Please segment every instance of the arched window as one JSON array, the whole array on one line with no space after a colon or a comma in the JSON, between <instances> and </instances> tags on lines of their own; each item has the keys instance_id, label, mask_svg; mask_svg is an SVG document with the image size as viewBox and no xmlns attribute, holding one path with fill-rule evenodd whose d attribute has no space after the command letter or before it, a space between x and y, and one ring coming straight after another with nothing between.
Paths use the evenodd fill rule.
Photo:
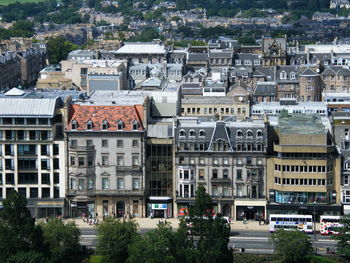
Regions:
<instances>
[{"instance_id":1,"label":"arched window","mask_svg":"<svg viewBox=\"0 0 350 263\"><path fill-rule=\"evenodd\" d=\"M75 120L73 120L71 125L73 130L76 130L78 126L78 122Z\"/></svg>"},{"instance_id":2,"label":"arched window","mask_svg":"<svg viewBox=\"0 0 350 263\"><path fill-rule=\"evenodd\" d=\"M242 144L240 143L238 143L236 147L237 151L242 151Z\"/></svg>"},{"instance_id":3,"label":"arched window","mask_svg":"<svg viewBox=\"0 0 350 263\"><path fill-rule=\"evenodd\" d=\"M286 79L287 77L287 75L285 71L282 71L280 74L280 79Z\"/></svg>"},{"instance_id":4,"label":"arched window","mask_svg":"<svg viewBox=\"0 0 350 263\"><path fill-rule=\"evenodd\" d=\"M205 137L205 131L204 130L200 130L199 133L200 138L201 137Z\"/></svg>"},{"instance_id":5,"label":"arched window","mask_svg":"<svg viewBox=\"0 0 350 263\"><path fill-rule=\"evenodd\" d=\"M192 128L189 132L189 136L192 137L196 136L195 135L195 132Z\"/></svg>"},{"instance_id":6,"label":"arched window","mask_svg":"<svg viewBox=\"0 0 350 263\"><path fill-rule=\"evenodd\" d=\"M263 149L262 144L258 143L260 144L257 144L257 151L262 151Z\"/></svg>"},{"instance_id":7,"label":"arched window","mask_svg":"<svg viewBox=\"0 0 350 263\"><path fill-rule=\"evenodd\" d=\"M290 75L290 79L292 80L296 79L296 75L293 71Z\"/></svg>"},{"instance_id":8,"label":"arched window","mask_svg":"<svg viewBox=\"0 0 350 263\"><path fill-rule=\"evenodd\" d=\"M256 135L258 139L259 138L262 138L263 136L263 132L260 130L258 130Z\"/></svg>"},{"instance_id":9,"label":"arched window","mask_svg":"<svg viewBox=\"0 0 350 263\"><path fill-rule=\"evenodd\" d=\"M103 120L102 123L102 128L103 130L107 130L109 126L109 125L107 120Z\"/></svg>"},{"instance_id":10,"label":"arched window","mask_svg":"<svg viewBox=\"0 0 350 263\"><path fill-rule=\"evenodd\" d=\"M186 136L185 130L181 129L183 130L180 130L179 136L183 136L182 137Z\"/></svg>"},{"instance_id":11,"label":"arched window","mask_svg":"<svg viewBox=\"0 0 350 263\"><path fill-rule=\"evenodd\" d=\"M236 137L243 137L243 134L241 130L238 130L236 133Z\"/></svg>"},{"instance_id":12,"label":"arched window","mask_svg":"<svg viewBox=\"0 0 350 263\"><path fill-rule=\"evenodd\" d=\"M137 120L135 120L132 122L133 130L137 130L139 128L139 124Z\"/></svg>"},{"instance_id":13,"label":"arched window","mask_svg":"<svg viewBox=\"0 0 350 263\"><path fill-rule=\"evenodd\" d=\"M89 120L86 125L86 129L88 130L92 130L93 126L93 122L90 120Z\"/></svg>"},{"instance_id":14,"label":"arched window","mask_svg":"<svg viewBox=\"0 0 350 263\"><path fill-rule=\"evenodd\" d=\"M122 130L124 128L124 124L122 120L120 120L117 122L117 126L118 130Z\"/></svg>"},{"instance_id":15,"label":"arched window","mask_svg":"<svg viewBox=\"0 0 350 263\"><path fill-rule=\"evenodd\" d=\"M249 129L246 133L246 137L249 138L253 137L253 132L250 130Z\"/></svg>"},{"instance_id":16,"label":"arched window","mask_svg":"<svg viewBox=\"0 0 350 263\"><path fill-rule=\"evenodd\" d=\"M247 144L247 151L252 151L252 144Z\"/></svg>"}]
</instances>

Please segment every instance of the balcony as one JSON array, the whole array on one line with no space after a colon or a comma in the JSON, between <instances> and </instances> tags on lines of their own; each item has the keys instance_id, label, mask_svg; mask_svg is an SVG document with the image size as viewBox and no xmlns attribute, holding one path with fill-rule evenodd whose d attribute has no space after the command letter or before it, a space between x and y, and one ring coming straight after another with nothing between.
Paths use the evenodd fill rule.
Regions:
<instances>
[{"instance_id":1,"label":"balcony","mask_svg":"<svg viewBox=\"0 0 350 263\"><path fill-rule=\"evenodd\" d=\"M104 190L96 190L94 191L96 196L118 196L123 197L121 196L139 197L143 197L145 192L143 191L145 190L125 190L121 189L119 190L111 189L108 189Z\"/></svg>"},{"instance_id":2,"label":"balcony","mask_svg":"<svg viewBox=\"0 0 350 263\"><path fill-rule=\"evenodd\" d=\"M140 166L116 166L116 172L119 176L122 173L142 173L142 167Z\"/></svg>"},{"instance_id":3,"label":"balcony","mask_svg":"<svg viewBox=\"0 0 350 263\"><path fill-rule=\"evenodd\" d=\"M211 183L231 183L231 179L229 178L211 178Z\"/></svg>"},{"instance_id":4,"label":"balcony","mask_svg":"<svg viewBox=\"0 0 350 263\"><path fill-rule=\"evenodd\" d=\"M69 146L69 150L74 151L94 151L95 149L95 147L93 146Z\"/></svg>"}]
</instances>

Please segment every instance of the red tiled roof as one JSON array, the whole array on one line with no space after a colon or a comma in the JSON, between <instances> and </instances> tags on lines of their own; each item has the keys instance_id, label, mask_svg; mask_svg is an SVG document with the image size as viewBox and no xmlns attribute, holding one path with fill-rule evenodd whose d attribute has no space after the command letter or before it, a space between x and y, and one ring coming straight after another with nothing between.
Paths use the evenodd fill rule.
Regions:
<instances>
[{"instance_id":1,"label":"red tiled roof","mask_svg":"<svg viewBox=\"0 0 350 263\"><path fill-rule=\"evenodd\" d=\"M105 119L108 123L108 131L118 130L117 124L120 119L123 123L123 130L133 130L133 123L136 119L139 125L137 130L143 130L143 105L123 106L116 106L88 105L72 104L70 107L70 114L68 126L65 130L72 130L72 121L77 121L78 125L77 130L86 130L88 121L91 120L93 124L92 130L102 130L102 123Z\"/></svg>"}]
</instances>

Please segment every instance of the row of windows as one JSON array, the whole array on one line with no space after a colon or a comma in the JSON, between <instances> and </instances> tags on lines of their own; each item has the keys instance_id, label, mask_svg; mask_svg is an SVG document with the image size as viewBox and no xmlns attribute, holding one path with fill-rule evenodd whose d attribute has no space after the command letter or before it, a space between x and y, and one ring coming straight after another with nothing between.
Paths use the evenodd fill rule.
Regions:
<instances>
[{"instance_id":1,"label":"row of windows","mask_svg":"<svg viewBox=\"0 0 350 263\"><path fill-rule=\"evenodd\" d=\"M104 148L108 148L109 146L110 141L107 139L102 139L101 142L101 146ZM124 140L120 139L119 138L116 142L116 147L119 148L124 148ZM70 140L70 146L72 147L74 147L78 146L78 140L74 139ZM132 141L132 147L139 147L139 140L135 139L133 140ZM93 140L86 140L86 146L94 146L94 144Z\"/></svg>"},{"instance_id":2,"label":"row of windows","mask_svg":"<svg viewBox=\"0 0 350 263\"><path fill-rule=\"evenodd\" d=\"M45 198L50 198L51 196L50 192L50 188L45 187L41 188L35 188L37 187L31 188L33 187L29 188L29 192L27 188L19 187L18 187L17 192L18 190L18 193L28 198L40 198L38 197ZM0 187L0 198L4 198L8 196L9 196L11 192L15 190L15 188L5 188L5 190L6 196L4 196L4 191L2 187ZM60 198L60 191L59 187L54 187L53 190L53 198ZM41 190L41 196L38 195L40 195L39 191Z\"/></svg>"},{"instance_id":3,"label":"row of windows","mask_svg":"<svg viewBox=\"0 0 350 263\"><path fill-rule=\"evenodd\" d=\"M43 156L50 156L51 150L51 148L49 144L34 145L35 144L18 144L17 147L17 153L19 156L34 155L36 156L38 154L38 150L40 147L40 155ZM14 154L14 145L12 144L5 144L5 152L4 150L5 155L8 155L13 156ZM59 145L57 144L53 144L53 155L59 155ZM0 143L0 156L2 156L2 146Z\"/></svg>"},{"instance_id":4,"label":"row of windows","mask_svg":"<svg viewBox=\"0 0 350 263\"><path fill-rule=\"evenodd\" d=\"M195 177L195 171L192 169L179 169L178 174L178 178L181 180L193 180ZM247 172L247 179L258 179L258 180L262 179L263 175L263 170L261 169L249 169L245 172ZM212 169L212 179L222 178L224 179L228 179L229 177L229 170L227 169L222 169L221 171L218 169ZM204 180L205 178L205 169L198 169L198 180ZM237 168L236 173L236 180L241 181L239 180L243 180L242 174L242 170ZM222 173L219 175L220 171Z\"/></svg>"},{"instance_id":5,"label":"row of windows","mask_svg":"<svg viewBox=\"0 0 350 263\"><path fill-rule=\"evenodd\" d=\"M70 181L70 189L73 190L80 190L78 191L85 190L93 190L94 188L94 181L92 178L88 178L88 180L71 178ZM106 190L110 189L110 178L104 176L101 180L101 189ZM121 178L117 178L116 189L120 190L124 190L125 188L125 179L120 177ZM138 190L141 188L140 185L140 178L134 178L136 177L132 178L132 189L134 190Z\"/></svg>"},{"instance_id":6,"label":"row of windows","mask_svg":"<svg viewBox=\"0 0 350 263\"><path fill-rule=\"evenodd\" d=\"M23 130L6 130L4 131L0 131L0 140L7 140L11 141L18 140L44 140L52 140L51 131L45 130L37 131L39 130L31 130L27 131Z\"/></svg>"},{"instance_id":7,"label":"row of windows","mask_svg":"<svg viewBox=\"0 0 350 263\"><path fill-rule=\"evenodd\" d=\"M85 125L87 131L88 130L92 130L95 126L92 120L88 120ZM103 120L102 123L102 130L107 130L110 126L109 122L107 120ZM122 120L118 120L120 121L117 121L117 129L119 130L123 130L121 129L125 128L125 124ZM137 120L133 120L131 124L132 124L132 126L133 130L137 130L139 128L139 124ZM71 123L72 129L74 130L78 128L79 126L79 125L78 121L74 120Z\"/></svg>"},{"instance_id":8,"label":"row of windows","mask_svg":"<svg viewBox=\"0 0 350 263\"><path fill-rule=\"evenodd\" d=\"M236 108L238 109L232 108L210 108L204 107L206 108L199 108L189 107L187 108L181 108L181 113L183 114L187 113L188 114L214 114L218 113L223 114L235 114L235 112L239 115L243 114L244 116L246 113L246 108Z\"/></svg>"},{"instance_id":9,"label":"row of windows","mask_svg":"<svg viewBox=\"0 0 350 263\"><path fill-rule=\"evenodd\" d=\"M50 125L53 123L53 119L47 118L0 118L0 124L7 125ZM54 120L56 122L62 122L62 115L57 115Z\"/></svg>"},{"instance_id":10,"label":"row of windows","mask_svg":"<svg viewBox=\"0 0 350 263\"><path fill-rule=\"evenodd\" d=\"M245 132L245 137L247 138L251 138L255 135L254 134L252 130L248 130ZM237 130L236 133L236 137L238 138L242 138L244 135L243 131L241 130ZM261 130L257 130L255 134L257 138L261 138L263 137L263 133ZM194 129L190 129L189 131L189 135L190 137L194 137L196 136L196 132ZM185 137L186 135L186 131L183 129L181 129L179 133L180 138L181 137ZM200 130L198 134L200 136L198 137L203 137L206 135L205 130Z\"/></svg>"},{"instance_id":11,"label":"row of windows","mask_svg":"<svg viewBox=\"0 0 350 263\"><path fill-rule=\"evenodd\" d=\"M82 156L70 156L70 165L73 166L83 167L87 166L89 167L94 166L94 157L91 155L86 156L88 157ZM110 160L109 155L103 154L101 157L101 164L102 166L106 166L110 165ZM124 166L124 154L118 154L116 160L117 165L120 166ZM132 165L134 166L138 166L140 165L139 156L140 155L132 155Z\"/></svg>"},{"instance_id":12,"label":"row of windows","mask_svg":"<svg viewBox=\"0 0 350 263\"><path fill-rule=\"evenodd\" d=\"M220 165L228 165L230 164L229 159L231 159L227 157L219 158L218 157L210 158L207 162L205 158L201 157L200 156L198 163L198 164L203 165L207 164ZM236 163L237 165L241 165L245 164L250 165L254 164L261 165L263 164L263 160L259 158L256 159L249 156L245 157L247 158L234 158L236 159ZM193 165L196 164L196 158L190 157L192 158L186 158L181 156L180 158L179 156L179 163L182 164L189 164Z\"/></svg>"},{"instance_id":13,"label":"row of windows","mask_svg":"<svg viewBox=\"0 0 350 263\"><path fill-rule=\"evenodd\" d=\"M324 179L309 179L291 178L283 178L275 177L275 184L285 185L289 185L308 186L319 186L332 185L332 178Z\"/></svg>"},{"instance_id":14,"label":"row of windows","mask_svg":"<svg viewBox=\"0 0 350 263\"><path fill-rule=\"evenodd\" d=\"M278 114L285 110L286 109L253 109L252 112L252 114ZM308 109L310 110L304 109L295 109L291 111L288 112L291 113L310 113L325 114L328 112L325 110L320 109L316 110Z\"/></svg>"},{"instance_id":15,"label":"row of windows","mask_svg":"<svg viewBox=\"0 0 350 263\"><path fill-rule=\"evenodd\" d=\"M259 152L264 150L264 148L263 144L259 143L255 144L249 143L244 144L242 143L237 143L235 148L232 144L232 149L238 151L259 151ZM181 142L178 149L182 151L184 150L191 151L207 151L209 146L207 144L203 143L183 143ZM230 151L231 149L230 145L226 143L220 142L214 142L216 143L212 143L211 148L210 150L215 151Z\"/></svg>"},{"instance_id":16,"label":"row of windows","mask_svg":"<svg viewBox=\"0 0 350 263\"><path fill-rule=\"evenodd\" d=\"M22 158L17 160L17 169L20 170L38 170L36 169L46 170L50 170L51 168L50 159L40 159L40 168L39 168L38 163L39 160L34 158L25 158L27 159ZM15 170L15 159L4 159L5 161L5 165L6 166L2 167L1 160L0 158L0 170L3 168L7 170ZM53 158L53 169L60 169L60 165L59 160L58 158Z\"/></svg>"},{"instance_id":17,"label":"row of windows","mask_svg":"<svg viewBox=\"0 0 350 263\"><path fill-rule=\"evenodd\" d=\"M275 171L286 172L295 172L314 173L323 173L332 171L332 165L324 166L310 166L286 165L281 165L275 164Z\"/></svg>"},{"instance_id":18,"label":"row of windows","mask_svg":"<svg viewBox=\"0 0 350 263\"><path fill-rule=\"evenodd\" d=\"M39 184L39 178L41 177L41 181L40 183L43 184L50 184L51 182L51 177L49 173L41 173L41 176L37 174L39 173L18 173L17 178L17 184ZM0 185L7 184L14 185L15 183L15 174L13 173L5 173L3 179L3 175L4 174L0 173ZM59 184L60 182L60 177L59 173L54 173L53 176L53 183L55 184Z\"/></svg>"}]
</instances>

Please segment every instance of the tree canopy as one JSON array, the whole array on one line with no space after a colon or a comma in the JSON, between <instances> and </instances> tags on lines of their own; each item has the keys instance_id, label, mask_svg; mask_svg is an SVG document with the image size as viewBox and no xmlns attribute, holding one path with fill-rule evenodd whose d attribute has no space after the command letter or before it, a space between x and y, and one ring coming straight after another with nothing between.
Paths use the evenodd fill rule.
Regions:
<instances>
[{"instance_id":1,"label":"tree canopy","mask_svg":"<svg viewBox=\"0 0 350 263\"><path fill-rule=\"evenodd\" d=\"M336 231L340 234L334 235L333 238L338 241L337 242L337 253L342 256L346 258L348 260L350 260L350 234L349 236L350 228L350 215L344 215L341 219L340 221L341 227L338 227Z\"/></svg>"},{"instance_id":2,"label":"tree canopy","mask_svg":"<svg viewBox=\"0 0 350 263\"><path fill-rule=\"evenodd\" d=\"M47 46L49 61L52 64L57 64L62 60L68 59L67 58L67 56L69 52L78 48L78 46L68 41L65 37L61 36L57 36L59 37L54 37L49 39L47 42Z\"/></svg>"}]
</instances>

